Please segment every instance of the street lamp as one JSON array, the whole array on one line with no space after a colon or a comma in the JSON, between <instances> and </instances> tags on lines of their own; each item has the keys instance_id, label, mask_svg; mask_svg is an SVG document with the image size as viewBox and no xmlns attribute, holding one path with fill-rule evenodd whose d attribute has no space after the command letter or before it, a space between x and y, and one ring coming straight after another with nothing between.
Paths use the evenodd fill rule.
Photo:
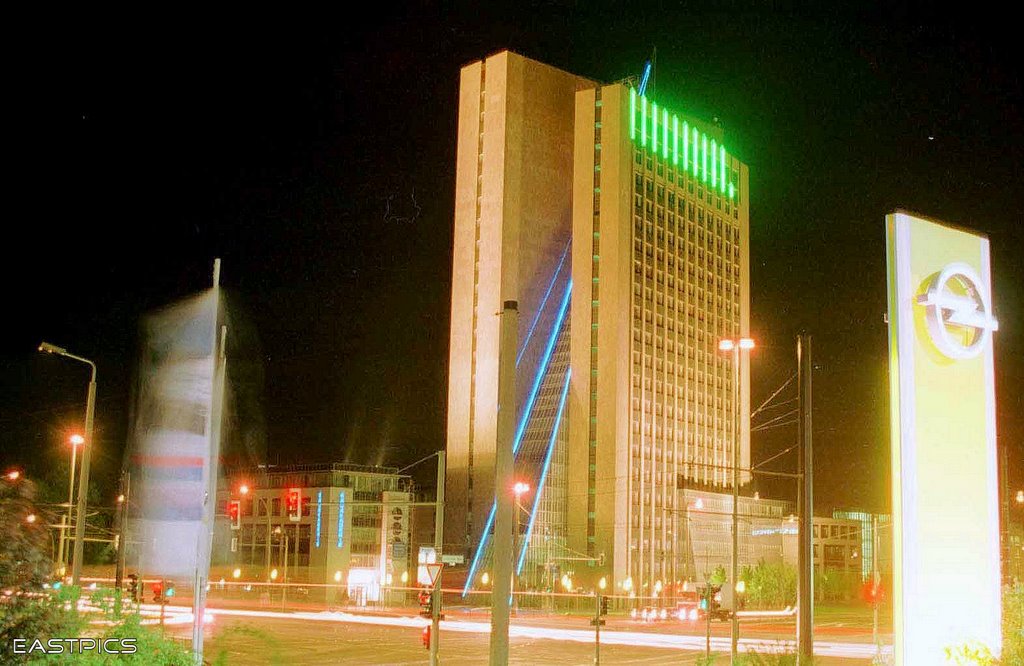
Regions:
<instances>
[{"instance_id":1,"label":"street lamp","mask_svg":"<svg viewBox=\"0 0 1024 666\"><path fill-rule=\"evenodd\" d=\"M61 516L60 533L60 542L58 548L58 560L61 571L62 577L66 568L65 556L66 536L66 530L72 526L72 508L74 504L74 485L76 469L77 452L79 447L85 445L85 439L80 433L74 433L69 438L69 442L71 446L71 459L69 475L69 487L67 512Z\"/></svg>"},{"instance_id":2,"label":"street lamp","mask_svg":"<svg viewBox=\"0 0 1024 666\"><path fill-rule=\"evenodd\" d=\"M518 562L519 546L521 526L520 515L525 509L521 503L521 496L531 491L529 483L519 481L515 483L513 487L515 498L516 509L515 514L515 528L513 544L513 561L514 567ZM518 576L518 567L513 568L512 585L512 589L513 599L515 599L515 583Z\"/></svg>"},{"instance_id":3,"label":"street lamp","mask_svg":"<svg viewBox=\"0 0 1024 666\"><path fill-rule=\"evenodd\" d=\"M738 505L740 477L739 473L740 461L740 401L741 393L739 385L741 376L740 369L740 350L748 352L756 346L752 338L740 338L738 339L722 339L719 343L719 350L732 354L733 384L733 447L732 484L733 485L731 579L734 586L738 580ZM731 640L731 655L734 662L738 651L739 629L737 611L737 595L733 592L733 604Z\"/></svg>"},{"instance_id":4,"label":"street lamp","mask_svg":"<svg viewBox=\"0 0 1024 666\"><path fill-rule=\"evenodd\" d=\"M18 470L9 470L4 476L7 480L12 482L17 481L20 477L22 473Z\"/></svg>"},{"instance_id":5,"label":"street lamp","mask_svg":"<svg viewBox=\"0 0 1024 666\"><path fill-rule=\"evenodd\" d=\"M72 577L72 584L78 586L80 582L84 543L90 464L90 455L93 438L93 427L96 393L96 367L95 363L87 359L70 353L65 349L43 341L38 348L40 352L54 354L89 365L91 369L91 377L88 389L84 439L83 444L82 468L79 485L77 508L78 519L75 525L75 535Z\"/></svg>"},{"instance_id":6,"label":"street lamp","mask_svg":"<svg viewBox=\"0 0 1024 666\"><path fill-rule=\"evenodd\" d=\"M1020 490L1018 490L1015 497L1015 501L1019 504L1024 504L1024 489Z\"/></svg>"}]
</instances>

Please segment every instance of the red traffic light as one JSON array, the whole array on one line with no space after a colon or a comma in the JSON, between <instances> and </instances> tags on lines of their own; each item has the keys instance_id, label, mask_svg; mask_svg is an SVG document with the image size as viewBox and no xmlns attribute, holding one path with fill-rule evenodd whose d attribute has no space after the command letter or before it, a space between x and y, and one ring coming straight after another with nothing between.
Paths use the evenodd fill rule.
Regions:
<instances>
[{"instance_id":1,"label":"red traffic light","mask_svg":"<svg viewBox=\"0 0 1024 666\"><path fill-rule=\"evenodd\" d=\"M861 599L870 604L878 604L884 599L885 593L884 587L882 586L881 582L876 583L869 580L862 585L860 593Z\"/></svg>"},{"instance_id":2,"label":"red traffic light","mask_svg":"<svg viewBox=\"0 0 1024 666\"><path fill-rule=\"evenodd\" d=\"M241 519L240 500L229 500L227 510L232 530L238 530L241 526L240 517Z\"/></svg>"},{"instance_id":3,"label":"red traffic light","mask_svg":"<svg viewBox=\"0 0 1024 666\"><path fill-rule=\"evenodd\" d=\"M292 488L288 490L286 501L288 514L290 521L296 522L301 519L301 489L297 488Z\"/></svg>"},{"instance_id":4,"label":"red traffic light","mask_svg":"<svg viewBox=\"0 0 1024 666\"><path fill-rule=\"evenodd\" d=\"M422 644L425 649L430 649L430 640L431 628L429 625L424 627L422 634Z\"/></svg>"}]
</instances>

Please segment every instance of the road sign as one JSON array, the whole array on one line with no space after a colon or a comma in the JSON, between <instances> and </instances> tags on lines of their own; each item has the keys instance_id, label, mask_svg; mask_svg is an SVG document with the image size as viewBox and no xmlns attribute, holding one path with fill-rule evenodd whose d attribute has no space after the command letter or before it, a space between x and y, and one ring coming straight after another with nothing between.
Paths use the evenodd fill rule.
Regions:
<instances>
[{"instance_id":1,"label":"road sign","mask_svg":"<svg viewBox=\"0 0 1024 666\"><path fill-rule=\"evenodd\" d=\"M434 563L432 564L426 564L425 567L427 571L428 576L430 580L430 586L433 587L437 580L442 568L443 568L444 564L440 563Z\"/></svg>"},{"instance_id":2,"label":"road sign","mask_svg":"<svg viewBox=\"0 0 1024 666\"><path fill-rule=\"evenodd\" d=\"M451 566L462 564L464 563L464 556L461 554L452 554L450 555L442 555L441 559L443 564Z\"/></svg>"}]
</instances>

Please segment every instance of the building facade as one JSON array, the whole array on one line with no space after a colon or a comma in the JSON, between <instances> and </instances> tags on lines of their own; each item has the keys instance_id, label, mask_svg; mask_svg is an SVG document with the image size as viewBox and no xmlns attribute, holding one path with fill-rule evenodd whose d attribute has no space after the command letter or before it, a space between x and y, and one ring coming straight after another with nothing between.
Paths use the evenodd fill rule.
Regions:
<instances>
[{"instance_id":1,"label":"building facade","mask_svg":"<svg viewBox=\"0 0 1024 666\"><path fill-rule=\"evenodd\" d=\"M680 490L695 486L719 491L731 487L734 446L739 448L740 469L749 468L749 399L746 363L740 370L740 400L734 401L732 359L717 350L720 339L749 335L749 216L746 167L725 149L721 129L666 109L626 85L616 84L583 91L577 94L573 224L573 280L582 287L572 303L572 389L569 448L569 494L587 502L587 511L572 514L570 526L571 546L605 558L604 572L618 581L678 580L685 556L685 536L678 526Z\"/></svg>"},{"instance_id":2,"label":"building facade","mask_svg":"<svg viewBox=\"0 0 1024 666\"><path fill-rule=\"evenodd\" d=\"M371 601L378 599L382 586L400 581L403 573L409 572L415 546L411 542L412 484L409 476L397 474L397 469L336 463L233 470L221 481L218 491L218 507L212 564L237 569L242 579L292 581L346 584L351 597ZM233 520L231 502L238 502L238 518Z\"/></svg>"},{"instance_id":3,"label":"building facade","mask_svg":"<svg viewBox=\"0 0 1024 666\"><path fill-rule=\"evenodd\" d=\"M553 428L555 441L565 436L554 422L567 364L567 310L571 289L570 256L575 93L581 88L594 85L585 79L506 51L465 66L461 71L458 121L448 404L445 542L447 551L474 555L490 533L495 495L494 474L497 421L499 313L507 299L518 302L517 395L517 469L540 488L540 468L547 456ZM563 501L544 501L544 525L536 526L549 537L565 523ZM560 448L551 466L564 466L564 451Z\"/></svg>"},{"instance_id":4,"label":"building facade","mask_svg":"<svg viewBox=\"0 0 1024 666\"><path fill-rule=\"evenodd\" d=\"M525 501L518 537L520 574L540 581L558 561L590 562L580 578L604 576L635 588L684 578L692 556L681 519L685 489L726 492L731 486L733 453L738 450L741 468L749 467L748 370L744 362L736 400L732 359L717 352L720 339L749 335L749 212L747 168L726 149L721 128L663 107L626 84L602 85L505 51L463 68L460 89L449 392L445 549L468 555L467 589L486 560L494 496L499 311L504 300L518 300L516 472L534 491Z\"/></svg>"}]
</instances>

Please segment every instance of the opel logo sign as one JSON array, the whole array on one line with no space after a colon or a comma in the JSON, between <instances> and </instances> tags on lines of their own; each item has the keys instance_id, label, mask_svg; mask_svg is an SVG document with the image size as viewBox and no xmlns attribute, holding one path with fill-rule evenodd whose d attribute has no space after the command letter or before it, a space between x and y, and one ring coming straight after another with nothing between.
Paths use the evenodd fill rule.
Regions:
<instances>
[{"instance_id":1,"label":"opel logo sign","mask_svg":"<svg viewBox=\"0 0 1024 666\"><path fill-rule=\"evenodd\" d=\"M918 303L926 308L926 322L931 339L942 353L952 359L969 359L981 354L993 331L998 330L998 322L992 315L989 292L975 271L968 264L957 262L948 265L932 279L926 291L917 298Z\"/></svg>"}]
</instances>

